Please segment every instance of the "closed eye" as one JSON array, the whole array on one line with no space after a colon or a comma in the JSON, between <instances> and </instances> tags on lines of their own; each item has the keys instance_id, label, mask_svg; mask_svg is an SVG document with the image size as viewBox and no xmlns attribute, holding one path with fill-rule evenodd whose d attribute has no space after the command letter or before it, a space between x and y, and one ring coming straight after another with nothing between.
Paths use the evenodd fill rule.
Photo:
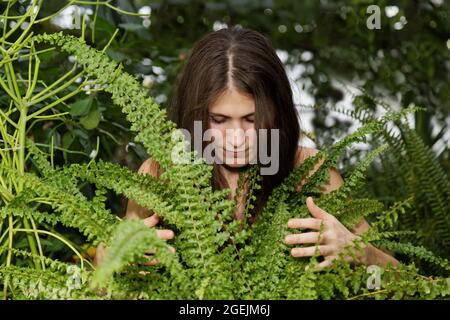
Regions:
<instances>
[{"instance_id":1,"label":"closed eye","mask_svg":"<svg viewBox=\"0 0 450 320\"><path fill-rule=\"evenodd\" d=\"M210 116L210 119L213 123L220 124L225 122L225 119L224 118L220 118L212 116Z\"/></svg>"},{"instance_id":2,"label":"closed eye","mask_svg":"<svg viewBox=\"0 0 450 320\"><path fill-rule=\"evenodd\" d=\"M217 124L225 123L229 118L225 116L210 114L209 117L210 121ZM253 113L243 117L244 120L250 123L254 123L254 115Z\"/></svg>"}]
</instances>

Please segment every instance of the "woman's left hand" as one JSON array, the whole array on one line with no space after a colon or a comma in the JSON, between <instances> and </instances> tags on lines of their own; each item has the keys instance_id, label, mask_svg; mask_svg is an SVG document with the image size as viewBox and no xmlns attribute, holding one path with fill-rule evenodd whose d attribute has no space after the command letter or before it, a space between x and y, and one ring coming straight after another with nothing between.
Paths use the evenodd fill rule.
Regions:
<instances>
[{"instance_id":1,"label":"woman's left hand","mask_svg":"<svg viewBox=\"0 0 450 320\"><path fill-rule=\"evenodd\" d=\"M312 232L307 232L296 234L290 234L285 237L285 243L290 245L301 244L314 244L313 246L305 247L295 247L291 249L291 255L295 257L304 257L313 256L315 252L317 243L319 243L318 249L320 253L325 259L316 266L316 270L320 270L331 265L333 260L337 258L339 253L342 252L347 245L351 245L355 240L360 238L347 229L339 220L316 205L311 197L307 197L306 204L313 218L293 218L288 221L288 227L294 229L312 229L316 231ZM322 222L324 227L319 241L320 228ZM345 257L348 262L353 259L349 256Z\"/></svg>"}]
</instances>

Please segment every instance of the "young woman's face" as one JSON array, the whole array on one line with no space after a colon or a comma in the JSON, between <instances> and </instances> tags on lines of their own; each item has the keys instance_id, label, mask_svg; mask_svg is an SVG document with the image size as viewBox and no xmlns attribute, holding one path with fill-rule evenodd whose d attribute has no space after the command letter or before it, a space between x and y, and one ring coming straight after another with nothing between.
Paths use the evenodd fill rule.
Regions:
<instances>
[{"instance_id":1,"label":"young woman's face","mask_svg":"<svg viewBox=\"0 0 450 320\"><path fill-rule=\"evenodd\" d=\"M217 159L227 166L236 168L246 166L253 157L254 148L256 141L256 133L254 124L255 114L255 106L254 99L250 96L241 94L234 88L230 88L221 95L209 108L209 124L214 142Z\"/></svg>"}]
</instances>

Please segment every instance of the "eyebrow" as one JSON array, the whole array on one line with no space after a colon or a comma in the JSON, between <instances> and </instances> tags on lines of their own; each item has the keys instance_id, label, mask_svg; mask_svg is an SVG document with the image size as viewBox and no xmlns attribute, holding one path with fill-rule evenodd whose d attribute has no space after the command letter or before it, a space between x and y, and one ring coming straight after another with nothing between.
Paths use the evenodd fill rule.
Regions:
<instances>
[{"instance_id":1,"label":"eyebrow","mask_svg":"<svg viewBox=\"0 0 450 320\"><path fill-rule=\"evenodd\" d=\"M213 116L220 116L225 118L229 118L231 117L218 113L214 113L210 112L209 114ZM248 114L247 114L243 116L242 117L244 118L255 114L255 112L253 112Z\"/></svg>"}]
</instances>

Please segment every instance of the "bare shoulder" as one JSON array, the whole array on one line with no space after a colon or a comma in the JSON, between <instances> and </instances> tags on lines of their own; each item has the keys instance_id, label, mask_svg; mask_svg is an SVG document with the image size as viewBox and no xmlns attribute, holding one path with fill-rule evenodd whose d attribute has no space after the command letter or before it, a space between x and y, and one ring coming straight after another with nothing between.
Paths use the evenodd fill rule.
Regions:
<instances>
[{"instance_id":1,"label":"bare shoulder","mask_svg":"<svg viewBox=\"0 0 450 320\"><path fill-rule=\"evenodd\" d=\"M306 147L299 146L297 149L295 161L295 167L297 167L304 163L304 161L310 157L315 156L319 151L318 149ZM309 175L310 176L316 172L324 161L322 158L318 163L314 166Z\"/></svg>"},{"instance_id":2,"label":"bare shoulder","mask_svg":"<svg viewBox=\"0 0 450 320\"><path fill-rule=\"evenodd\" d=\"M328 170L330 174L330 178L327 183L321 186L323 193L329 193L339 188L344 182L344 181L338 170L335 168L329 168ZM308 158L317 154L319 150L314 148L304 147L299 146L297 150L295 166L296 167L300 165ZM307 177L312 176L319 168L323 163L325 159L321 159L313 168L310 172ZM306 178L300 182L299 189L305 183Z\"/></svg>"},{"instance_id":3,"label":"bare shoulder","mask_svg":"<svg viewBox=\"0 0 450 320\"><path fill-rule=\"evenodd\" d=\"M330 174L330 178L327 183L321 186L324 194L326 194L338 189L343 185L344 181L341 175L337 169L332 167L333 168L327 168ZM308 158L317 154L320 151L314 148L299 147L297 151L296 160L296 167L300 165ZM356 234L359 235L371 228L369 224L363 217L360 222L356 224L354 228L351 231ZM308 177L309 177L315 173L323 162L322 158L311 171ZM306 179L306 177L297 188L300 189Z\"/></svg>"},{"instance_id":4,"label":"bare shoulder","mask_svg":"<svg viewBox=\"0 0 450 320\"><path fill-rule=\"evenodd\" d=\"M298 146L296 154L296 166L297 166L301 164L308 158L315 155L320 151L318 149L300 146Z\"/></svg>"},{"instance_id":5,"label":"bare shoulder","mask_svg":"<svg viewBox=\"0 0 450 320\"><path fill-rule=\"evenodd\" d=\"M138 172L144 174L148 174L158 179L162 172L162 170L158 162L150 157L149 157L142 163L138 170Z\"/></svg>"},{"instance_id":6,"label":"bare shoulder","mask_svg":"<svg viewBox=\"0 0 450 320\"><path fill-rule=\"evenodd\" d=\"M134 218L144 219L150 216L152 213L151 211L139 205L133 200L129 199L127 203L125 218L130 219L136 219ZM158 162L149 157L142 163L137 172L144 175L148 174L158 179L162 170L159 165Z\"/></svg>"}]
</instances>

